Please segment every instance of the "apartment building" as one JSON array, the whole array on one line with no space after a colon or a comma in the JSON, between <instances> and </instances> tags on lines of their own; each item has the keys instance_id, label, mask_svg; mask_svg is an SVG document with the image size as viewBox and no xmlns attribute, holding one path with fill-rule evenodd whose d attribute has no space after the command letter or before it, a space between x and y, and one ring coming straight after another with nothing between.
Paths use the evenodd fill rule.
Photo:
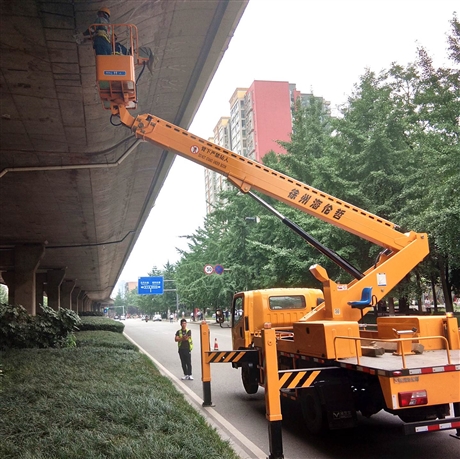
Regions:
<instances>
[{"instance_id":1,"label":"apartment building","mask_svg":"<svg viewBox=\"0 0 460 459\"><path fill-rule=\"evenodd\" d=\"M261 162L264 155L270 151L280 154L287 152L279 145L278 141L289 141L292 130L293 109L298 98L304 106L316 97L311 94L304 94L296 89L296 85L288 82L255 80L249 88L236 88L229 101L230 109L230 117L221 117L214 129L214 136L211 140L218 145L256 161ZM219 193L230 186L220 174L206 169L205 174L206 208L208 214L219 204L218 199ZM329 103L322 100L328 116L330 116Z\"/></svg>"}]
</instances>

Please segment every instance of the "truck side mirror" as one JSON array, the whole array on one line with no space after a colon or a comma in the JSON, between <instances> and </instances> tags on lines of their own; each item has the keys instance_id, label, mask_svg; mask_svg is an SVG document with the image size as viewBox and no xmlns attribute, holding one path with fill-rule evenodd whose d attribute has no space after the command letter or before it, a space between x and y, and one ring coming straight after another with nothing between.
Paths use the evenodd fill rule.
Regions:
<instances>
[{"instance_id":1,"label":"truck side mirror","mask_svg":"<svg viewBox=\"0 0 460 459\"><path fill-rule=\"evenodd\" d=\"M216 312L216 322L220 324L222 324L224 322L224 318L223 311L221 309L217 309Z\"/></svg>"}]
</instances>

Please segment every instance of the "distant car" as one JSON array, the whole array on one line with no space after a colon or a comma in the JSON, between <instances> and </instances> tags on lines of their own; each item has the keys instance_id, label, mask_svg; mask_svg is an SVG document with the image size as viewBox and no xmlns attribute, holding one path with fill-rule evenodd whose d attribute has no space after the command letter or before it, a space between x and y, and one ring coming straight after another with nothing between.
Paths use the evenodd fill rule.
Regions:
<instances>
[{"instance_id":1,"label":"distant car","mask_svg":"<svg viewBox=\"0 0 460 459\"><path fill-rule=\"evenodd\" d=\"M120 320L125 320L126 319L125 315L121 315L120 318Z\"/></svg>"},{"instance_id":2,"label":"distant car","mask_svg":"<svg viewBox=\"0 0 460 459\"><path fill-rule=\"evenodd\" d=\"M155 314L153 317L153 321L162 321L162 318L160 314Z\"/></svg>"},{"instance_id":3,"label":"distant car","mask_svg":"<svg viewBox=\"0 0 460 459\"><path fill-rule=\"evenodd\" d=\"M117 320L119 319L119 316L116 315L115 317L114 315L114 319Z\"/></svg>"}]
</instances>

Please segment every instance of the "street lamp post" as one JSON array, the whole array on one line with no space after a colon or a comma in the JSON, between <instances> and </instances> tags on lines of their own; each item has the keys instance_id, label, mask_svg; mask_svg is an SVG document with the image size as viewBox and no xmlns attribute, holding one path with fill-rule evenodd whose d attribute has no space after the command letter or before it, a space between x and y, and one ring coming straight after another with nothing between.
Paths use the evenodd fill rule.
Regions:
<instances>
[{"instance_id":1,"label":"street lamp post","mask_svg":"<svg viewBox=\"0 0 460 459\"><path fill-rule=\"evenodd\" d=\"M164 292L175 292L176 294L176 311L177 317L179 314L179 307L178 296L177 289L164 289ZM164 282L176 282L173 280L164 280ZM169 315L169 310L168 312L168 317Z\"/></svg>"}]
</instances>

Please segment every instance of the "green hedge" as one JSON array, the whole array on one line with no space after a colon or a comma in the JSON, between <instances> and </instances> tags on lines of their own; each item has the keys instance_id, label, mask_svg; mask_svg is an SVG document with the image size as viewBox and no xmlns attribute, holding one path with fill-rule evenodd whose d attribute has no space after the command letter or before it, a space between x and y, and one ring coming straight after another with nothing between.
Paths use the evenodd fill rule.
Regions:
<instances>
[{"instance_id":1,"label":"green hedge","mask_svg":"<svg viewBox=\"0 0 460 459\"><path fill-rule=\"evenodd\" d=\"M104 313L103 312L91 311L82 311L78 313L80 317L95 316L99 317L103 317L104 315Z\"/></svg>"},{"instance_id":2,"label":"green hedge","mask_svg":"<svg viewBox=\"0 0 460 459\"><path fill-rule=\"evenodd\" d=\"M81 317L81 323L79 326L79 331L89 331L102 330L120 333L123 333L124 328L124 324L120 322L104 317Z\"/></svg>"}]
</instances>

